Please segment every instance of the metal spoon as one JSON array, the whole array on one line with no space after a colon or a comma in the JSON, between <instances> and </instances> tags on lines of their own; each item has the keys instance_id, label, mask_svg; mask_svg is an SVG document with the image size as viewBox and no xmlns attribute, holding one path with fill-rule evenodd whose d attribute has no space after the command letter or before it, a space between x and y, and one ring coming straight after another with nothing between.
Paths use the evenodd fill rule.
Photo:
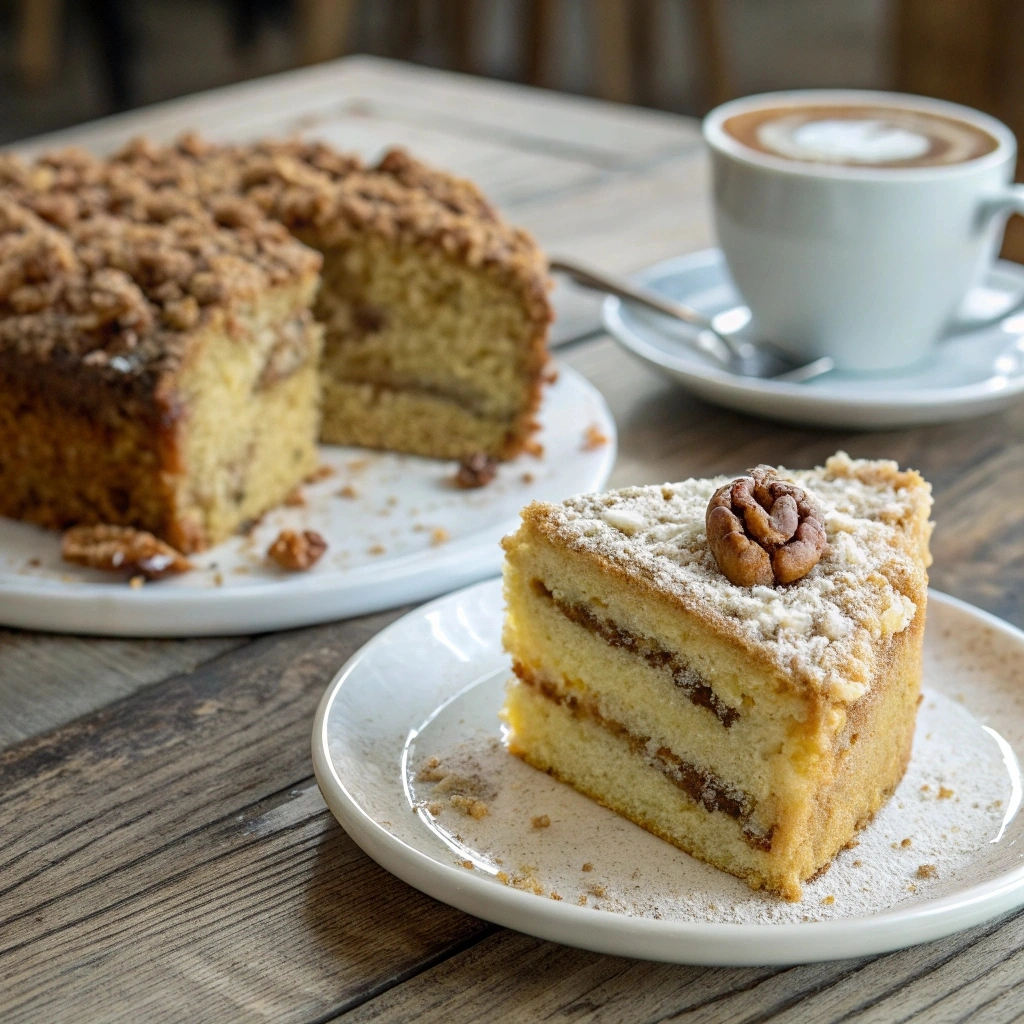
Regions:
<instances>
[{"instance_id":1,"label":"metal spoon","mask_svg":"<svg viewBox=\"0 0 1024 1024\"><path fill-rule=\"evenodd\" d=\"M682 339L695 350L712 358L721 366L733 373L794 383L808 381L834 369L834 361L829 357L822 357L804 365L795 365L791 358L769 343L754 344L733 333L749 319L749 311L743 306L721 312L710 318L692 308L634 283L623 277L612 275L564 258L553 258L549 263L551 271L564 273L577 284L590 289L615 295L700 329L694 337Z\"/></svg>"}]
</instances>

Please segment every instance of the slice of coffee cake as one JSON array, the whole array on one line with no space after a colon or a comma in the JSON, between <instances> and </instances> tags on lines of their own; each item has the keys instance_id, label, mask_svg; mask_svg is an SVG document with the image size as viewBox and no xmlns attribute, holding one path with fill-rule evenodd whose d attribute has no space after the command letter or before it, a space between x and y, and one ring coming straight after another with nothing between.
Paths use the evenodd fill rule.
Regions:
<instances>
[{"instance_id":1,"label":"slice of coffee cake","mask_svg":"<svg viewBox=\"0 0 1024 1024\"><path fill-rule=\"evenodd\" d=\"M511 751L704 861L793 900L800 897L801 883L824 869L893 792L909 760L919 695L927 581L930 487L919 475L888 462L852 461L842 452L816 470L792 472L758 467L749 478L698 480L578 497L559 505L535 503L525 508L520 531L505 539L506 642L516 668L503 711Z\"/></svg>"}]
</instances>

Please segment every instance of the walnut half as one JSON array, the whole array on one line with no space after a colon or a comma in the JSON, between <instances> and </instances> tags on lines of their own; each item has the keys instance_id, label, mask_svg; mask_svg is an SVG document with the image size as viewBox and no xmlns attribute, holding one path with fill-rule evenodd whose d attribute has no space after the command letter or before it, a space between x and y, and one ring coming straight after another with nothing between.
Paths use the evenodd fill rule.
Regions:
<instances>
[{"instance_id":1,"label":"walnut half","mask_svg":"<svg viewBox=\"0 0 1024 1024\"><path fill-rule=\"evenodd\" d=\"M287 571L304 571L309 569L322 557L328 546L324 538L317 531L308 530L298 531L286 529L280 532L267 551L267 555L283 569Z\"/></svg>"},{"instance_id":2,"label":"walnut half","mask_svg":"<svg viewBox=\"0 0 1024 1024\"><path fill-rule=\"evenodd\" d=\"M65 561L102 570L140 573L150 580L191 570L192 565L179 551L147 532L124 526L101 524L102 525L72 527L65 532L62 539L62 556Z\"/></svg>"},{"instance_id":3,"label":"walnut half","mask_svg":"<svg viewBox=\"0 0 1024 1024\"><path fill-rule=\"evenodd\" d=\"M706 531L709 545L720 570L735 585L749 587L757 585L789 584L807 575L820 559L827 548L827 539L820 515L801 488L780 478L773 468L762 465L717 490L709 503L706 514Z\"/></svg>"}]
</instances>

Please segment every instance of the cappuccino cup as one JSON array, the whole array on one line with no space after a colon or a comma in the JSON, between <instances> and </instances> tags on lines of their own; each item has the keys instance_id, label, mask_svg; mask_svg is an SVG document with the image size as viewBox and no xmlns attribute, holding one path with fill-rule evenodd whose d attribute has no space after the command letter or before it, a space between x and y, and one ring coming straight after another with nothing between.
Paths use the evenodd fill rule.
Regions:
<instances>
[{"instance_id":1,"label":"cappuccino cup","mask_svg":"<svg viewBox=\"0 0 1024 1024\"><path fill-rule=\"evenodd\" d=\"M703 121L703 134L712 156L715 229L732 278L751 311L750 335L773 343L801 363L829 355L840 370L885 371L924 360L956 318L962 301L994 260L1008 214L1024 211L1024 188L1011 185L1017 149L1013 133L997 119L956 104L909 95L849 90L807 90L761 95L732 101L713 110Z\"/></svg>"}]
</instances>

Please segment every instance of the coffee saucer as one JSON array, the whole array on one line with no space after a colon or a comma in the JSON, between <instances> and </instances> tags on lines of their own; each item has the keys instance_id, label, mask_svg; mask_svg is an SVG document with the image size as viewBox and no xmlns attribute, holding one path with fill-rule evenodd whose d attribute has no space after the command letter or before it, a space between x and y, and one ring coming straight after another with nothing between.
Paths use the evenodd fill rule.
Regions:
<instances>
[{"instance_id":1,"label":"coffee saucer","mask_svg":"<svg viewBox=\"0 0 1024 1024\"><path fill-rule=\"evenodd\" d=\"M742 376L725 370L689 345L694 329L610 296L604 300L603 317L607 330L628 350L706 401L747 413L803 424L860 429L882 429L965 419L995 412L1018 400L1024 389L1024 266L999 259L967 297L956 321L928 359L911 367L882 374L834 371L802 384ZM710 249L663 261L631 276L636 282L711 316L742 305L743 300L733 284L720 249Z\"/></svg>"}]
</instances>

